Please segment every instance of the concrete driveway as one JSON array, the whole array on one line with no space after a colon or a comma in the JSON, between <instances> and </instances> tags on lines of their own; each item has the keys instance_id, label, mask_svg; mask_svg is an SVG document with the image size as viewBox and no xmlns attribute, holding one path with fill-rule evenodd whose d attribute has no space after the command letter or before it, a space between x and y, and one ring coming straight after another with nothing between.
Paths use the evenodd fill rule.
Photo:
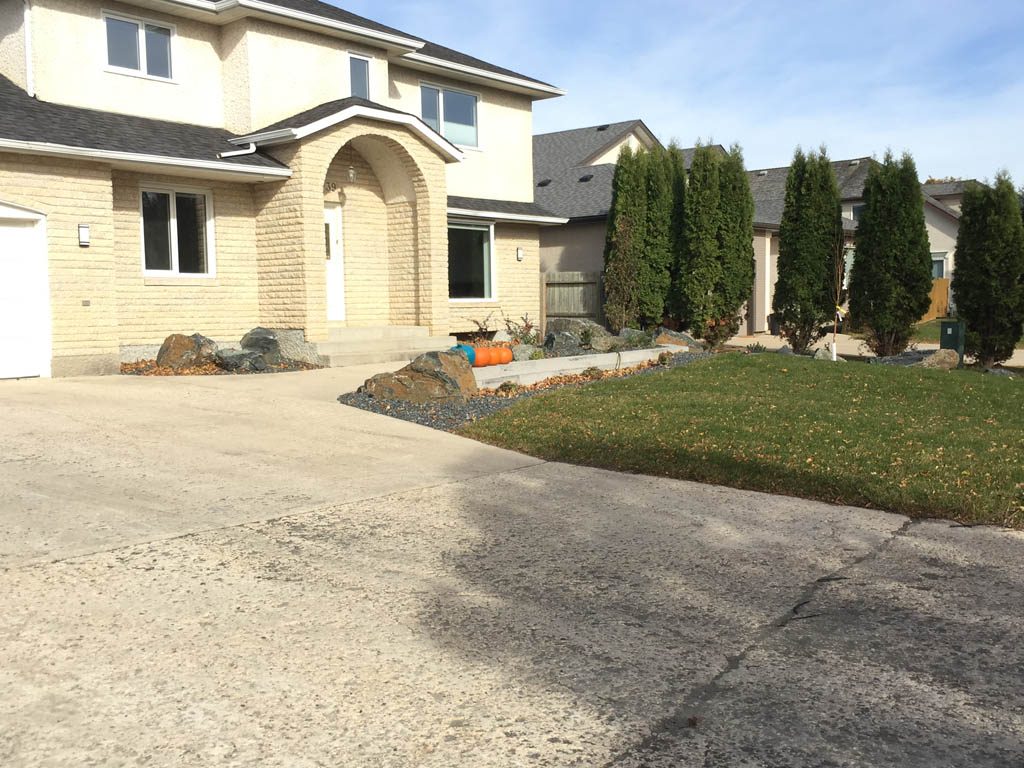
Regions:
<instances>
[{"instance_id":1,"label":"concrete driveway","mask_svg":"<svg viewBox=\"0 0 1024 768\"><path fill-rule=\"evenodd\" d=\"M546 463L338 405L332 398L365 378L366 370L256 377L0 382L0 763L4 766L850 766L1024 766L1024 536L701 485Z\"/></svg>"}]
</instances>

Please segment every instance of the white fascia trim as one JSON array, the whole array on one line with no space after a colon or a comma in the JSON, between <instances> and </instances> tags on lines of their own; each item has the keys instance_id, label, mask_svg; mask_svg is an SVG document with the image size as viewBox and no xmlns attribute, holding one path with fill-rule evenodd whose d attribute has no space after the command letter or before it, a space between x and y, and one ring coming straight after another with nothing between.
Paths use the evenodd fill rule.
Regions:
<instances>
[{"instance_id":1,"label":"white fascia trim","mask_svg":"<svg viewBox=\"0 0 1024 768\"><path fill-rule=\"evenodd\" d=\"M524 214L506 213L490 211L483 211L455 208L447 208L448 216L491 220L499 222L535 223L542 225L560 225L568 223L569 219L559 217Z\"/></svg>"},{"instance_id":2,"label":"white fascia trim","mask_svg":"<svg viewBox=\"0 0 1024 768\"><path fill-rule=\"evenodd\" d=\"M395 47L412 50L417 50L423 47L426 43L415 39L371 29L357 25L327 18L314 14L297 11L257 0L223 0L215 5L216 12L220 13L237 7L325 27L385 43Z\"/></svg>"},{"instance_id":3,"label":"white fascia trim","mask_svg":"<svg viewBox=\"0 0 1024 768\"><path fill-rule=\"evenodd\" d=\"M550 96L560 96L565 95L565 91L559 88L543 84L530 80L494 72L433 57L417 52L411 52L400 57L399 61L405 60L419 63L440 69L456 72L510 85Z\"/></svg>"},{"instance_id":4,"label":"white fascia trim","mask_svg":"<svg viewBox=\"0 0 1024 768\"><path fill-rule=\"evenodd\" d=\"M238 137L230 140L234 145L250 144L269 145L297 140L355 118L360 117L407 126L453 162L462 161L465 157L464 153L430 128L415 116L405 113L387 111L358 105L354 105L331 115L298 128L286 128Z\"/></svg>"},{"instance_id":5,"label":"white fascia trim","mask_svg":"<svg viewBox=\"0 0 1024 768\"><path fill-rule=\"evenodd\" d=\"M35 142L7 139L0 139L0 149L15 152L74 158L99 161L139 163L147 165L227 172L265 178L288 178L293 174L288 168L272 168L181 158L77 147L41 142Z\"/></svg>"}]
</instances>

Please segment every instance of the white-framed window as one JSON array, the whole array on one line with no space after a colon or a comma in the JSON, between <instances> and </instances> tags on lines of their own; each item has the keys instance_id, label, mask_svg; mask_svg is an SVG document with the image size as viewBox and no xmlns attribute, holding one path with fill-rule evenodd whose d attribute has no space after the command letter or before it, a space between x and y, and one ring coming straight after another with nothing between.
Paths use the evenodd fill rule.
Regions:
<instances>
[{"instance_id":1,"label":"white-framed window","mask_svg":"<svg viewBox=\"0 0 1024 768\"><path fill-rule=\"evenodd\" d=\"M140 219L143 271L146 276L174 276L209 277L215 275L214 229L211 193L204 190L145 185L140 189Z\"/></svg>"},{"instance_id":2,"label":"white-framed window","mask_svg":"<svg viewBox=\"0 0 1024 768\"><path fill-rule=\"evenodd\" d=\"M449 222L448 229L448 254L449 297L451 301L487 301L496 299L494 275L495 271L494 256L494 229L492 224Z\"/></svg>"},{"instance_id":3,"label":"white-framed window","mask_svg":"<svg viewBox=\"0 0 1024 768\"><path fill-rule=\"evenodd\" d=\"M172 79L172 43L176 29L171 25L103 12L103 18L106 37L107 67L113 71L167 80Z\"/></svg>"},{"instance_id":4,"label":"white-framed window","mask_svg":"<svg viewBox=\"0 0 1024 768\"><path fill-rule=\"evenodd\" d=\"M358 97L369 100L370 98L370 60L366 57L354 54L349 54L350 86L351 96Z\"/></svg>"},{"instance_id":5,"label":"white-framed window","mask_svg":"<svg viewBox=\"0 0 1024 768\"><path fill-rule=\"evenodd\" d=\"M946 277L946 272L947 252L931 252L932 266L932 279L942 279Z\"/></svg>"},{"instance_id":6,"label":"white-framed window","mask_svg":"<svg viewBox=\"0 0 1024 768\"><path fill-rule=\"evenodd\" d=\"M457 146L479 147L478 126L478 96L467 92L421 83L421 116L424 122Z\"/></svg>"},{"instance_id":7,"label":"white-framed window","mask_svg":"<svg viewBox=\"0 0 1024 768\"><path fill-rule=\"evenodd\" d=\"M854 222L859 222L865 209L866 209L866 204L859 203L853 205L851 214Z\"/></svg>"}]
</instances>

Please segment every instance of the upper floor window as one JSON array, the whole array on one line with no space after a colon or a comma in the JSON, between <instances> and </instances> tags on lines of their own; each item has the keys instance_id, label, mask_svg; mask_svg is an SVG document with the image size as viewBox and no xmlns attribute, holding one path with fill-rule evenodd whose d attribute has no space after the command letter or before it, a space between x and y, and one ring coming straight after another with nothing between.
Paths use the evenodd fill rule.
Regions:
<instances>
[{"instance_id":1,"label":"upper floor window","mask_svg":"<svg viewBox=\"0 0 1024 768\"><path fill-rule=\"evenodd\" d=\"M145 74L157 78L170 79L172 75L171 60L171 40L174 30L170 27L144 21L109 15L104 15L106 31L107 53L107 62L110 67Z\"/></svg>"},{"instance_id":2,"label":"upper floor window","mask_svg":"<svg viewBox=\"0 0 1024 768\"><path fill-rule=\"evenodd\" d=\"M859 223L863 213L866 208L866 204L854 204L852 207L852 220Z\"/></svg>"},{"instance_id":3,"label":"upper floor window","mask_svg":"<svg viewBox=\"0 0 1024 768\"><path fill-rule=\"evenodd\" d=\"M421 114L423 121L454 144L473 147L478 147L477 97L469 93L427 85L421 85Z\"/></svg>"},{"instance_id":4,"label":"upper floor window","mask_svg":"<svg viewBox=\"0 0 1024 768\"><path fill-rule=\"evenodd\" d=\"M369 60L355 55L349 57L350 67L351 96L358 97L365 99L370 99L369 74Z\"/></svg>"}]
</instances>

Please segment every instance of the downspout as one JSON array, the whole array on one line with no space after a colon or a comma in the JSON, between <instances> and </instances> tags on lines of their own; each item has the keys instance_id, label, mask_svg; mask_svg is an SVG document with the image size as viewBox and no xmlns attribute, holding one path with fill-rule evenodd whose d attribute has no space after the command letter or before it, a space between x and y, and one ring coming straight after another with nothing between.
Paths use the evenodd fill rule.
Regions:
<instances>
[{"instance_id":1,"label":"downspout","mask_svg":"<svg viewBox=\"0 0 1024 768\"><path fill-rule=\"evenodd\" d=\"M251 155L255 153L257 149L256 143L251 142L243 149L218 153L217 157L220 159L240 156Z\"/></svg>"},{"instance_id":2,"label":"downspout","mask_svg":"<svg viewBox=\"0 0 1024 768\"><path fill-rule=\"evenodd\" d=\"M32 45L31 0L24 0L24 14L23 18L24 34L24 40L26 88L27 93L31 97L35 97L34 80L33 51Z\"/></svg>"}]
</instances>

